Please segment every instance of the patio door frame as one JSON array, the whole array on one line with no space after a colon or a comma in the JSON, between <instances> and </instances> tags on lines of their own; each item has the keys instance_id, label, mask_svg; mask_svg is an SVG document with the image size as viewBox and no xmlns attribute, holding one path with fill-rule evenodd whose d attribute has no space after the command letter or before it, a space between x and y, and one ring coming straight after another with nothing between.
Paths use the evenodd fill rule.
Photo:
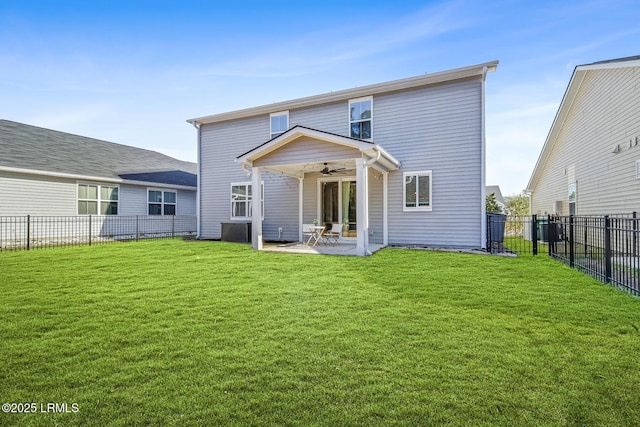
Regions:
<instances>
[{"instance_id":1,"label":"patio door frame","mask_svg":"<svg viewBox=\"0 0 640 427\"><path fill-rule=\"evenodd\" d=\"M356 175L350 176L340 176L322 177L317 179L317 203L316 218L322 218L323 199L322 188L322 184L328 182L338 182L338 208L339 222L342 226L343 217L342 216L343 209L342 204L342 181L357 182ZM356 237L341 237L341 240L348 241L356 241ZM356 230L358 230L357 217L356 213ZM357 192L356 197L357 199Z\"/></svg>"}]
</instances>

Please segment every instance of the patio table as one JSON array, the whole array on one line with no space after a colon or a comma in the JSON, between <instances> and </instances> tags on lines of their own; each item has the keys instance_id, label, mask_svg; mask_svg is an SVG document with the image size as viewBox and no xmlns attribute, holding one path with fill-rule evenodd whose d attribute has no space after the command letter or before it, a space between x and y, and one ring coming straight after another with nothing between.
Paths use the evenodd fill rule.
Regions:
<instances>
[{"instance_id":1,"label":"patio table","mask_svg":"<svg viewBox=\"0 0 640 427\"><path fill-rule=\"evenodd\" d=\"M307 243L307 245L312 246L310 247L315 247L321 239L325 228L324 226L314 226L316 225L309 227L312 233L312 235L309 239Z\"/></svg>"}]
</instances>

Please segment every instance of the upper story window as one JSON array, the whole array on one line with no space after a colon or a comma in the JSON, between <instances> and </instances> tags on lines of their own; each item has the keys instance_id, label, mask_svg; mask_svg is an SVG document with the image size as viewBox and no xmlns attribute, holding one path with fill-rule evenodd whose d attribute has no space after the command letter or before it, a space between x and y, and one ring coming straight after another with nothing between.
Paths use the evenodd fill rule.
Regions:
<instances>
[{"instance_id":1,"label":"upper story window","mask_svg":"<svg viewBox=\"0 0 640 427\"><path fill-rule=\"evenodd\" d=\"M118 186L95 184L78 184L78 215L118 215L118 210L119 189Z\"/></svg>"},{"instance_id":2,"label":"upper story window","mask_svg":"<svg viewBox=\"0 0 640 427\"><path fill-rule=\"evenodd\" d=\"M404 211L432 211L432 171L423 171L421 172L406 172L402 175L404 179L403 208Z\"/></svg>"},{"instance_id":3,"label":"upper story window","mask_svg":"<svg viewBox=\"0 0 640 427\"><path fill-rule=\"evenodd\" d=\"M284 112L272 113L270 116L270 132L271 140L287 130L289 126L289 115L288 110Z\"/></svg>"},{"instance_id":4,"label":"upper story window","mask_svg":"<svg viewBox=\"0 0 640 427\"><path fill-rule=\"evenodd\" d=\"M148 215L176 215L177 199L177 192L173 190L153 189L148 189Z\"/></svg>"},{"instance_id":5,"label":"upper story window","mask_svg":"<svg viewBox=\"0 0 640 427\"><path fill-rule=\"evenodd\" d=\"M350 100L349 103L349 115L350 137L367 140L372 139L372 97L366 97Z\"/></svg>"}]
</instances>

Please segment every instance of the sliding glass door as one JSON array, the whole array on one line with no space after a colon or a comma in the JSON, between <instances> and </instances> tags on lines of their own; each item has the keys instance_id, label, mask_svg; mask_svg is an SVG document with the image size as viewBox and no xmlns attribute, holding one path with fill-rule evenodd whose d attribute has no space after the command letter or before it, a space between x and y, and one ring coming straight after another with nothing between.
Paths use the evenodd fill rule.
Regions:
<instances>
[{"instance_id":1,"label":"sliding glass door","mask_svg":"<svg viewBox=\"0 0 640 427\"><path fill-rule=\"evenodd\" d=\"M325 180L321 181L321 222L327 229L331 228L333 224L342 224L343 228L343 237L356 237L356 181L352 178L342 178L334 180Z\"/></svg>"}]
</instances>

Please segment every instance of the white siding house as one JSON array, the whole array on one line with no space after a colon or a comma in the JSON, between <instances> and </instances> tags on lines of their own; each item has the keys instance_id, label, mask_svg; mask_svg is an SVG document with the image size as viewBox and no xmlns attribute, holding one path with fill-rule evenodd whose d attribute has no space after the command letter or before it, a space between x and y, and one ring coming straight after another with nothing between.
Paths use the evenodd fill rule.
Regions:
<instances>
[{"instance_id":1,"label":"white siding house","mask_svg":"<svg viewBox=\"0 0 640 427\"><path fill-rule=\"evenodd\" d=\"M577 66L573 74L528 185L531 196L532 213L541 214L579 215L628 213L640 210L640 55Z\"/></svg>"},{"instance_id":2,"label":"white siding house","mask_svg":"<svg viewBox=\"0 0 640 427\"><path fill-rule=\"evenodd\" d=\"M195 216L196 211L197 167L195 163L184 162L156 152L75 135L0 119L0 216L81 216L91 214L113 216L144 215L184 215ZM158 200L158 193L165 200Z\"/></svg>"},{"instance_id":3,"label":"white siding house","mask_svg":"<svg viewBox=\"0 0 640 427\"><path fill-rule=\"evenodd\" d=\"M302 225L317 219L328 227L337 223L346 224L342 240L355 242L359 255L368 254L370 242L380 245L412 245L469 248L485 247L485 140L484 119L486 74L497 70L497 61L472 66L236 111L190 119L198 129L199 171L199 238L220 239L223 223L252 222L254 248L260 248L263 240L300 241ZM254 191L259 185L264 187L264 194Z\"/></svg>"}]
</instances>

